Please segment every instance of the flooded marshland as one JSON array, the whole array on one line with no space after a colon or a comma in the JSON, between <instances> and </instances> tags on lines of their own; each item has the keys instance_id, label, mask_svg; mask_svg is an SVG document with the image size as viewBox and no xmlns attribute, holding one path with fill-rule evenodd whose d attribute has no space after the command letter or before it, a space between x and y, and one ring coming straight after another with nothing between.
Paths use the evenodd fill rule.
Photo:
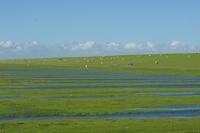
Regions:
<instances>
[{"instance_id":1,"label":"flooded marshland","mask_svg":"<svg viewBox=\"0 0 200 133\"><path fill-rule=\"evenodd\" d=\"M159 118L181 118L200 117L200 105L196 99L200 99L200 77L190 76L154 75L131 74L125 73L98 72L96 71L73 71L62 69L14 69L10 70L1 70L0 73L0 99L2 111L0 111L0 121L13 120L29 120L52 119L64 119L87 118L110 119ZM5 110L12 107L16 109L7 111Z\"/></svg>"}]
</instances>

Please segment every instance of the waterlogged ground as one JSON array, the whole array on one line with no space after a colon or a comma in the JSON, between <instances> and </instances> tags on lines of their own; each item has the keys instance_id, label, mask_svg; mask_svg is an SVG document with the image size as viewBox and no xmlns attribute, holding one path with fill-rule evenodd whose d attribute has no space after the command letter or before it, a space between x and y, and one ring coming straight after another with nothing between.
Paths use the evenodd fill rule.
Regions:
<instances>
[{"instance_id":1,"label":"waterlogged ground","mask_svg":"<svg viewBox=\"0 0 200 133\"><path fill-rule=\"evenodd\" d=\"M200 95L200 77L184 76L167 76L145 75L134 74L112 73L107 72L107 73L91 71L72 71L61 69L27 69L17 70L13 69L11 70L5 70L0 72L1 78L0 86L1 92L0 91L1 109L12 108L14 110L6 111L0 111L2 116L10 116L14 117L19 115L24 116L32 116L43 115L44 111L46 116L53 115L84 115L121 114L127 113L130 114L136 112L138 113L138 110L134 110L134 108L150 108L155 107L155 108L172 105L194 106L198 106L198 100L191 101L191 99L198 99ZM90 111L86 111L84 105L89 107ZM43 109L40 104L46 104ZM159 101L152 102L154 99ZM21 112L18 108L23 109Z\"/></svg>"},{"instance_id":2,"label":"waterlogged ground","mask_svg":"<svg viewBox=\"0 0 200 133\"><path fill-rule=\"evenodd\" d=\"M31 132L31 130L27 130L27 127L39 127L40 131L57 132L64 132L68 130L68 132L100 132L101 130L95 131L93 128L106 127L102 126L102 122L109 124L120 124L117 130L108 128L108 130L103 130L105 132L120 132L143 131L138 127L133 128L130 123L134 123L139 122L145 126L145 122L152 122L152 127L157 124L161 124L161 127L173 122L175 127L165 130L169 132L176 127L181 131L189 131L193 130L198 133L198 125L192 125L188 126L193 120L200 123L200 93L200 77L196 76L180 76L139 74L116 72L107 72L72 70L48 68L41 68L7 69L5 68L0 70L0 132L15 132L17 127L25 129L19 132ZM96 125L89 130L85 129L83 131L83 123ZM49 126L55 126L55 122L58 125L55 127L61 130L49 129ZM186 127L178 127L181 123L192 130L183 129ZM44 123L49 124L44 131L44 127L40 127ZM124 130L124 126L128 126L128 128ZM163 130L157 129L160 133ZM88 120L93 121L91 124ZM163 125L159 122L162 121Z\"/></svg>"}]
</instances>

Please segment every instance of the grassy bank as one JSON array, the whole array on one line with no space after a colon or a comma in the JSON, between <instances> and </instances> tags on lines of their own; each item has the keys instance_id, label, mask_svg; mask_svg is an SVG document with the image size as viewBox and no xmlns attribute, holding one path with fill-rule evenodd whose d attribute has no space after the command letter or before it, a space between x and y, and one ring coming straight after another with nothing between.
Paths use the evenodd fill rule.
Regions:
<instances>
[{"instance_id":1,"label":"grassy bank","mask_svg":"<svg viewBox=\"0 0 200 133\"><path fill-rule=\"evenodd\" d=\"M67 120L56 120L34 121L28 121L22 122L24 121L12 122L6 122L4 123L0 122L0 132L5 133L36 133L34 132L41 133L45 132L52 133L105 133L135 133L133 132L142 133L196 133L200 132L199 123L200 125L200 119L196 118L194 119L152 119L144 120L146 119L140 120L127 120L110 120L88 119L81 119L75 120L71 119Z\"/></svg>"}]
</instances>

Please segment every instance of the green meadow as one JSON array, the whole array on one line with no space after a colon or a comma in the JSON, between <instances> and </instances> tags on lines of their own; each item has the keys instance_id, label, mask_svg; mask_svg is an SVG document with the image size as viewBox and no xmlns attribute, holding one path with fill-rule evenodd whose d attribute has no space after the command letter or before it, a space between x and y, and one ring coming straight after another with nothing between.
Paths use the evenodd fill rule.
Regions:
<instances>
[{"instance_id":1,"label":"green meadow","mask_svg":"<svg viewBox=\"0 0 200 133\"><path fill-rule=\"evenodd\" d=\"M63 132L72 133L126 133L128 132L161 133L165 132L170 133L200 133L200 54L196 53L192 54L163 54L141 55L112 56L90 57L49 58L35 59L0 60L0 133L42 133L46 132L51 133L59 133Z\"/></svg>"},{"instance_id":2,"label":"green meadow","mask_svg":"<svg viewBox=\"0 0 200 133\"><path fill-rule=\"evenodd\" d=\"M199 63L200 54L196 53L192 54L162 54L138 55L130 56L132 55L116 56L112 56L90 57L82 57L60 58L37 59L27 60L29 59L20 60L9 60L1 61L1 69L29 69L50 68L57 69L55 68L69 69L85 71L88 70L104 71L117 72L139 73L150 74L167 74L196 75L200 75L200 61Z\"/></svg>"}]
</instances>

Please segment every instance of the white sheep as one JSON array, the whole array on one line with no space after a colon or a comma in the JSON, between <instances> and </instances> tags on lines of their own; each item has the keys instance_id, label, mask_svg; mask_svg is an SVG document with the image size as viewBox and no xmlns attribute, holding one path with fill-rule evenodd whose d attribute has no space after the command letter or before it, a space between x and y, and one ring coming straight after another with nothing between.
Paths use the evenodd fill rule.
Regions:
<instances>
[{"instance_id":1,"label":"white sheep","mask_svg":"<svg viewBox=\"0 0 200 133\"><path fill-rule=\"evenodd\" d=\"M158 64L158 61L156 59L155 64Z\"/></svg>"}]
</instances>

